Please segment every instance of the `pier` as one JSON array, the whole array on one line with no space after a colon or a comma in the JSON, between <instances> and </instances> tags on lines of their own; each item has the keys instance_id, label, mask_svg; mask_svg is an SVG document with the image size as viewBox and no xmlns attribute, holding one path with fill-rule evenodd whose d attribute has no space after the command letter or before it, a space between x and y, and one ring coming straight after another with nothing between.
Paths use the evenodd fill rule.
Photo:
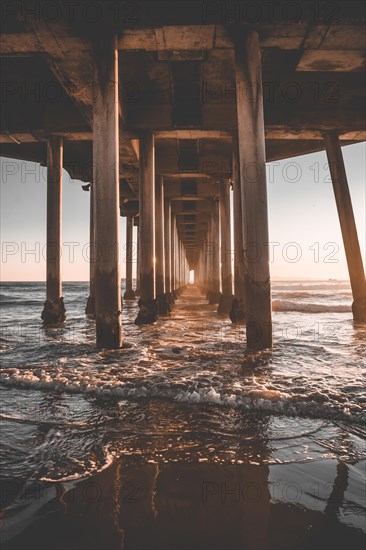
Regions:
<instances>
[{"instance_id":1,"label":"pier","mask_svg":"<svg viewBox=\"0 0 366 550\"><path fill-rule=\"evenodd\" d=\"M63 302L61 255L62 169L85 184L90 196L90 291L85 314L95 319L97 348L121 348L123 340L121 321L124 300L138 300L139 310L135 323L141 326L169 315L176 299L186 287L193 270L195 283L210 304L217 304L217 315L230 317L233 322L245 324L243 344L253 351L272 347L272 333L266 162L322 151L327 154L353 294L353 315L355 323L366 323L366 290L365 277L341 147L365 140L364 50L364 16L362 2L336 2L337 13L329 13L329 3L318 2L315 14L306 2L296 2L298 14L287 14L285 1L269 12L267 2L256 2L259 11L254 22L241 1L230 15L222 2L175 2L172 10L166 1L136 3L136 14L111 8L108 2L96 2L102 16L87 14L79 7L70 16L70 2L52 2L57 9L52 15L41 7L32 13L23 2L3 2L0 46L2 78L0 155L31 161L47 166L47 291L42 317L45 326L67 322L67 304ZM126 217L126 293L121 297L119 217ZM137 286L132 288L133 228L137 227Z\"/></svg>"}]
</instances>

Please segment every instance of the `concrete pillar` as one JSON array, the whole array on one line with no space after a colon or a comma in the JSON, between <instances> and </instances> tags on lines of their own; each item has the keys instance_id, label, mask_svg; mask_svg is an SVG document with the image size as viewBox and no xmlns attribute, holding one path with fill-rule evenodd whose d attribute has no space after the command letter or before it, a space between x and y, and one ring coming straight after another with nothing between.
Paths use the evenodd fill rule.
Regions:
<instances>
[{"instance_id":1,"label":"concrete pillar","mask_svg":"<svg viewBox=\"0 0 366 550\"><path fill-rule=\"evenodd\" d=\"M248 349L265 349L272 345L271 295L270 286L269 257L269 246L266 179L265 162L265 146L260 48L258 35L255 31L241 29L235 40L235 62L239 151L243 218L246 225L245 238L245 253L247 257L246 291L247 301L247 311L246 332Z\"/></svg>"},{"instance_id":2,"label":"concrete pillar","mask_svg":"<svg viewBox=\"0 0 366 550\"><path fill-rule=\"evenodd\" d=\"M208 227L207 234L205 239L204 248L204 260L205 282L205 293L208 300L210 303L210 299L212 292L212 232L212 220L213 212L211 212L211 215L208 221Z\"/></svg>"},{"instance_id":3,"label":"concrete pillar","mask_svg":"<svg viewBox=\"0 0 366 550\"><path fill-rule=\"evenodd\" d=\"M230 205L230 181L222 181L220 188L220 208L221 244L221 273L222 293L220 297L219 305L217 310L219 314L225 315L229 313L231 308L233 299L232 286L232 273L231 250L231 228Z\"/></svg>"},{"instance_id":4,"label":"concrete pillar","mask_svg":"<svg viewBox=\"0 0 366 550\"><path fill-rule=\"evenodd\" d=\"M139 215L136 219L138 225L137 226L137 254L136 275L136 283L135 296L140 296L140 276L141 254L141 250L140 241L141 243L140 234L140 219Z\"/></svg>"},{"instance_id":5,"label":"concrete pillar","mask_svg":"<svg viewBox=\"0 0 366 550\"><path fill-rule=\"evenodd\" d=\"M118 254L119 250L119 131L118 58L117 41L116 36L104 34L95 41L94 48L94 80L93 111L93 158L94 172L93 176L94 194L94 212L96 256L95 273L96 328L97 348L119 348L122 344L120 275Z\"/></svg>"},{"instance_id":6,"label":"concrete pillar","mask_svg":"<svg viewBox=\"0 0 366 550\"><path fill-rule=\"evenodd\" d=\"M184 283L183 278L184 263L183 252L183 244L181 240L179 242L179 278L180 276L179 286L182 287Z\"/></svg>"},{"instance_id":7,"label":"concrete pillar","mask_svg":"<svg viewBox=\"0 0 366 550\"><path fill-rule=\"evenodd\" d=\"M219 303L220 297L220 201L218 197L213 202L212 207L211 228L210 232L209 255L210 260L209 265L209 278L211 281L211 290L209 298L209 304L215 304Z\"/></svg>"},{"instance_id":8,"label":"concrete pillar","mask_svg":"<svg viewBox=\"0 0 366 550\"><path fill-rule=\"evenodd\" d=\"M176 215L172 213L171 220L171 290L174 300L176 297L176 276L175 255L175 247L176 249L175 240Z\"/></svg>"},{"instance_id":9,"label":"concrete pillar","mask_svg":"<svg viewBox=\"0 0 366 550\"><path fill-rule=\"evenodd\" d=\"M199 255L197 265L197 276L196 274L196 270L195 273L195 282L202 292L204 292L205 284L204 262L203 259L203 249L201 246L199 253Z\"/></svg>"},{"instance_id":10,"label":"concrete pillar","mask_svg":"<svg viewBox=\"0 0 366 550\"><path fill-rule=\"evenodd\" d=\"M157 297L164 294L165 288L164 249L164 221L163 198L163 176L156 176L155 191L155 270L156 292Z\"/></svg>"},{"instance_id":11,"label":"concrete pillar","mask_svg":"<svg viewBox=\"0 0 366 550\"><path fill-rule=\"evenodd\" d=\"M174 232L174 255L175 277L175 292L176 296L178 296L179 286L179 246L177 230L177 223L175 223Z\"/></svg>"},{"instance_id":12,"label":"concrete pillar","mask_svg":"<svg viewBox=\"0 0 366 550\"><path fill-rule=\"evenodd\" d=\"M90 260L89 269L89 283L90 291L86 306L85 313L90 319L95 319L95 252L95 245L94 222L94 195L93 184L91 184L89 188L90 194L90 209L89 232L90 254L89 262Z\"/></svg>"},{"instance_id":13,"label":"concrete pillar","mask_svg":"<svg viewBox=\"0 0 366 550\"><path fill-rule=\"evenodd\" d=\"M185 247L182 241L182 286L185 286L186 284L186 256Z\"/></svg>"},{"instance_id":14,"label":"concrete pillar","mask_svg":"<svg viewBox=\"0 0 366 550\"><path fill-rule=\"evenodd\" d=\"M172 292L171 281L171 201L166 199L165 198L164 205L164 243L165 265L165 292L169 294Z\"/></svg>"},{"instance_id":15,"label":"concrete pillar","mask_svg":"<svg viewBox=\"0 0 366 550\"><path fill-rule=\"evenodd\" d=\"M333 187L340 224L347 262L353 297L352 309L354 320L358 322L366 323L366 292L365 273L358 238L345 167L342 153L338 136L334 132L324 135L327 156L332 179Z\"/></svg>"},{"instance_id":16,"label":"concrete pillar","mask_svg":"<svg viewBox=\"0 0 366 550\"><path fill-rule=\"evenodd\" d=\"M177 259L177 288L178 292L180 292L181 282L181 243L178 234L178 230L177 232L177 237L176 235L177 243L177 256L176 261Z\"/></svg>"},{"instance_id":17,"label":"concrete pillar","mask_svg":"<svg viewBox=\"0 0 366 550\"><path fill-rule=\"evenodd\" d=\"M234 297L229 316L233 323L241 323L245 321L246 313L245 274L244 251L244 225L242 215L240 177L240 170L238 144L236 136L233 140L232 175L233 183L233 200L234 232Z\"/></svg>"},{"instance_id":18,"label":"concrete pillar","mask_svg":"<svg viewBox=\"0 0 366 550\"><path fill-rule=\"evenodd\" d=\"M133 216L126 216L126 247L125 251L126 273L126 289L123 297L126 300L135 300L135 293L133 289L132 280L133 254Z\"/></svg>"},{"instance_id":19,"label":"concrete pillar","mask_svg":"<svg viewBox=\"0 0 366 550\"><path fill-rule=\"evenodd\" d=\"M179 256L180 252L179 239L176 230L176 259L175 257L176 263L176 283L177 291L179 291L180 283L180 265Z\"/></svg>"},{"instance_id":20,"label":"concrete pillar","mask_svg":"<svg viewBox=\"0 0 366 550\"><path fill-rule=\"evenodd\" d=\"M165 252L164 248L165 244L165 233L169 230L165 227L164 198L164 187L163 176L157 176L156 181L155 216L155 256L156 260L155 264L156 276L156 295L158 307L158 313L164 315L169 315L171 311L171 305L165 289L165 273L166 269L165 260Z\"/></svg>"},{"instance_id":21,"label":"concrete pillar","mask_svg":"<svg viewBox=\"0 0 366 550\"><path fill-rule=\"evenodd\" d=\"M66 319L65 309L62 294L61 267L61 233L62 211L62 177L63 155L63 141L61 137L53 136L48 140L47 153L47 247L46 270L46 299L41 316L45 326L55 324L63 323Z\"/></svg>"},{"instance_id":22,"label":"concrete pillar","mask_svg":"<svg viewBox=\"0 0 366 550\"><path fill-rule=\"evenodd\" d=\"M206 260L206 240L206 236L201 250L200 261L201 268L200 268L202 293L206 293L207 283Z\"/></svg>"},{"instance_id":23,"label":"concrete pillar","mask_svg":"<svg viewBox=\"0 0 366 550\"><path fill-rule=\"evenodd\" d=\"M156 321L157 317L157 304L155 298L155 265L154 261L155 257L155 154L154 135L149 132L141 136L139 144L139 167L140 171L139 194L140 213L139 217L140 229L139 235L140 239L140 299L138 303L140 310L134 324L147 324Z\"/></svg>"}]
</instances>

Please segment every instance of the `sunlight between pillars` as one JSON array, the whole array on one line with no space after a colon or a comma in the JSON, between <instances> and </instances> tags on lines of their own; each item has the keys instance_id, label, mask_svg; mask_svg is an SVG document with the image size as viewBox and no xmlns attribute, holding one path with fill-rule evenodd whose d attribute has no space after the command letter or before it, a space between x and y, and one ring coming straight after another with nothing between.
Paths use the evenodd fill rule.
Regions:
<instances>
[{"instance_id":1,"label":"sunlight between pillars","mask_svg":"<svg viewBox=\"0 0 366 550\"><path fill-rule=\"evenodd\" d=\"M104 34L93 43L94 66L93 127L93 173L94 195L95 253L96 253L95 276L96 330L97 344L98 348L119 348L122 344L121 317L121 302L119 260L118 256L119 246L119 140L118 77L118 54L116 37Z\"/></svg>"},{"instance_id":2,"label":"sunlight between pillars","mask_svg":"<svg viewBox=\"0 0 366 550\"><path fill-rule=\"evenodd\" d=\"M247 258L246 285L247 311L246 329L247 347L251 349L263 349L272 346L271 292L270 288L268 218L265 161L265 145L261 67L261 58L258 34L254 31L241 29L235 38L235 64L240 170L242 214L246 226L244 234L245 241L244 247Z\"/></svg>"},{"instance_id":3,"label":"sunlight between pillars","mask_svg":"<svg viewBox=\"0 0 366 550\"><path fill-rule=\"evenodd\" d=\"M63 142L61 137L53 136L48 140L47 153L47 247L46 270L46 299L41 317L45 326L55 324L59 324L64 322L66 318L65 309L62 294L61 267L61 245L62 179L63 153Z\"/></svg>"},{"instance_id":4,"label":"sunlight between pillars","mask_svg":"<svg viewBox=\"0 0 366 550\"><path fill-rule=\"evenodd\" d=\"M155 299L155 150L154 135L151 133L145 133L140 137L139 146L139 241L140 279L140 287L139 312L135 320L135 324L148 324L157 320L157 303Z\"/></svg>"},{"instance_id":5,"label":"sunlight between pillars","mask_svg":"<svg viewBox=\"0 0 366 550\"><path fill-rule=\"evenodd\" d=\"M339 139L337 133L329 133L324 135L326 150L331 176L344 245L353 297L352 311L354 320L358 322L366 323L366 285L364 268L359 243L348 183L342 152Z\"/></svg>"}]
</instances>

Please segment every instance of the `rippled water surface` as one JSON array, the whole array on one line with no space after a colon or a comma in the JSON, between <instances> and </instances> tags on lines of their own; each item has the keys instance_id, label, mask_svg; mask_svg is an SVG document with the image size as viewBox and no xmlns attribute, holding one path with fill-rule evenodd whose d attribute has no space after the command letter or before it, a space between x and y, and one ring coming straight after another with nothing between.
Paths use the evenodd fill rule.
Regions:
<instances>
[{"instance_id":1,"label":"rippled water surface","mask_svg":"<svg viewBox=\"0 0 366 550\"><path fill-rule=\"evenodd\" d=\"M353 325L351 310L351 294L348 282L336 281L274 282L273 288L274 349L250 354L245 345L245 329L217 316L214 306L209 306L197 288L190 285L176 303L171 317L161 318L154 325L139 327L133 323L138 310L135 302L123 303L123 349L103 352L95 348L95 324L83 315L89 286L85 283L64 283L67 322L62 328L42 329L40 317L45 294L44 283L2 283L1 288L2 315L0 393L1 407L0 492L4 515L2 539L6 549L25 548L238 548L331 548L362 547L364 526L365 434L366 404L365 377L365 327ZM90 479L101 490L100 501L93 507L83 493ZM257 508L242 496L247 484L261 490ZM283 529L295 521L297 531ZM269 525L267 534L258 527L264 523ZM245 528L237 513L247 520Z\"/></svg>"},{"instance_id":2,"label":"rippled water surface","mask_svg":"<svg viewBox=\"0 0 366 550\"><path fill-rule=\"evenodd\" d=\"M133 324L137 306L133 301L123 305L123 349L115 351L97 351L94 342L94 322L85 318L84 310L88 289L85 283L64 283L64 294L67 311L67 325L58 329L42 329L40 319L45 290L42 283L3 283L1 288L2 312L2 367L0 379L4 444L2 448L1 463L8 475L44 479L65 479L83 477L104 467L116 456L139 454L153 460L156 455L165 460L257 461L272 462L307 460L319 457L342 455L356 461L364 455L363 443L366 400L365 383L365 328L353 326L351 311L351 295L348 283L338 281L310 282L277 282L273 284L274 324L274 350L254 354L246 352L244 328L216 315L215 306L209 306L196 287L189 287L176 305L170 318L163 318L151 326L138 327ZM257 453L257 441L268 440L268 453ZM301 444L304 436L311 437L315 445Z\"/></svg>"}]
</instances>

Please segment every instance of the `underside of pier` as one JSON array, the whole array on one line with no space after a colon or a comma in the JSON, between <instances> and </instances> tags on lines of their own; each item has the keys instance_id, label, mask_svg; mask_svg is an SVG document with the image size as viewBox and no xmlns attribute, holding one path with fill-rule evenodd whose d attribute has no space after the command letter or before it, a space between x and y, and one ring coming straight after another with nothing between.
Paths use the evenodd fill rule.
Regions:
<instances>
[{"instance_id":1,"label":"underside of pier","mask_svg":"<svg viewBox=\"0 0 366 550\"><path fill-rule=\"evenodd\" d=\"M364 121L365 16L363 2L295 2L296 13L288 8L289 2L256 2L255 14L245 2L149 2L134 3L96 2L97 9L86 9L87 3L53 2L54 11L29 12L22 2L7 2L2 14L1 57L2 85L0 152L3 156L37 162L48 167L48 242L60 246L61 170L62 166L74 179L91 184L91 240L95 245L95 260L91 273L91 315L96 317L98 347L119 347L122 343L120 326L121 302L119 267L116 255L119 215L127 217L127 249L132 250L132 225L138 226L138 289L140 311L136 323L153 322L159 314L168 315L177 294L188 281L189 270L194 270L196 282L223 314L230 312L233 322L245 321L248 347L263 348L271 345L271 312L265 163L326 149L333 167L332 176L353 291L355 320L365 321L365 280L340 146L365 140ZM64 321L60 270L57 262L47 272L48 291L43 320ZM234 192L234 244L230 242L230 186ZM135 299L131 268L127 269L126 299ZM262 251L250 262L246 253L253 245ZM235 250L235 270L226 259L230 251Z\"/></svg>"}]
</instances>

